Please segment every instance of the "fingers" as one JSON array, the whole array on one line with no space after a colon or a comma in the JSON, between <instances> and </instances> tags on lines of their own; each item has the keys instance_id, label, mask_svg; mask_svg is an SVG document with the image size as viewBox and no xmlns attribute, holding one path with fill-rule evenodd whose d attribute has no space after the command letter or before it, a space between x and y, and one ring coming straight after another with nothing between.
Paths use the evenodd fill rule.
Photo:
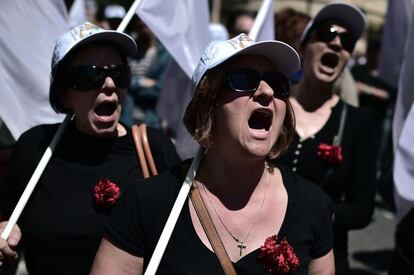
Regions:
<instances>
[{"instance_id":1,"label":"fingers","mask_svg":"<svg viewBox=\"0 0 414 275\"><path fill-rule=\"evenodd\" d=\"M18 253L10 248L7 241L3 239L0 238L0 267L3 266L6 259L12 259L14 260L18 258Z\"/></svg>"},{"instance_id":2,"label":"fingers","mask_svg":"<svg viewBox=\"0 0 414 275\"><path fill-rule=\"evenodd\" d=\"M20 241L21 237L22 236L21 231L18 225L14 225L12 230L10 234L9 233L8 242L9 246L14 247L16 247ZM0 234L3 232L6 226L8 221L5 221L0 223Z\"/></svg>"},{"instance_id":3,"label":"fingers","mask_svg":"<svg viewBox=\"0 0 414 275\"><path fill-rule=\"evenodd\" d=\"M21 238L21 233L20 229L16 224L13 228L11 233L7 241L1 238L0 239L0 266L3 266L6 258L13 259L17 259L18 257L18 253L12 249L16 247L19 242ZM0 225L0 234L2 233L4 229L7 222L1 222Z\"/></svg>"},{"instance_id":4,"label":"fingers","mask_svg":"<svg viewBox=\"0 0 414 275\"><path fill-rule=\"evenodd\" d=\"M9 246L14 247L16 247L20 241L22 235L21 232L20 228L16 225L15 225L8 239L8 242Z\"/></svg>"}]
</instances>

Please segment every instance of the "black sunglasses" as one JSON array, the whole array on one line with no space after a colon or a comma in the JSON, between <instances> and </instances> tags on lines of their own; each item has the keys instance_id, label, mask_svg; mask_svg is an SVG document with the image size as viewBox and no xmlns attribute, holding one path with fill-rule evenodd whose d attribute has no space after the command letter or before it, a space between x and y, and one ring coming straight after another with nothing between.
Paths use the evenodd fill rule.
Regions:
<instances>
[{"instance_id":1,"label":"black sunglasses","mask_svg":"<svg viewBox=\"0 0 414 275\"><path fill-rule=\"evenodd\" d=\"M313 32L312 37L313 37L318 40L324 42L330 42L333 40L338 36L339 36L341 43L342 47L347 51L351 53L353 51L356 41L355 39L350 32L345 32L339 33L336 27L334 26L329 26L329 27L322 28L324 27L318 28Z\"/></svg>"},{"instance_id":2,"label":"black sunglasses","mask_svg":"<svg viewBox=\"0 0 414 275\"><path fill-rule=\"evenodd\" d=\"M105 81L106 77L110 77L114 82L117 87L122 88L128 88L130 84L130 70L128 66L129 65L122 64L118 65L112 65L105 68L100 67L93 65L89 65L77 66L70 69L66 71L64 82L67 87L79 91L83 91L99 89L101 88Z\"/></svg>"},{"instance_id":3,"label":"black sunglasses","mask_svg":"<svg viewBox=\"0 0 414 275\"><path fill-rule=\"evenodd\" d=\"M288 98L290 94L290 87L289 80L282 74L276 71L270 71L263 73L261 73L253 69L245 68L236 68L234 69L230 69L227 73L223 83L226 87L236 92L247 93L254 93L259 86L261 80L265 81L274 91L274 97L281 98Z\"/></svg>"}]
</instances>

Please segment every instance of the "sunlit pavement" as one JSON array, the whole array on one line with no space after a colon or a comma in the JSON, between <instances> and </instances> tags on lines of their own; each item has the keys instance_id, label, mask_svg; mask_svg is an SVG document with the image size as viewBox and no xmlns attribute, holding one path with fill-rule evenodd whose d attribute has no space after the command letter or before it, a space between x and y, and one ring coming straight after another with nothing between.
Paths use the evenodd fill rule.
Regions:
<instances>
[{"instance_id":1,"label":"sunlit pavement","mask_svg":"<svg viewBox=\"0 0 414 275\"><path fill-rule=\"evenodd\" d=\"M394 214L380 206L377 206L371 224L363 230L353 231L349 234L349 243L351 270L351 275L369 275L373 274L378 275L387 275L392 256L394 245L394 241L395 223Z\"/></svg>"}]
</instances>

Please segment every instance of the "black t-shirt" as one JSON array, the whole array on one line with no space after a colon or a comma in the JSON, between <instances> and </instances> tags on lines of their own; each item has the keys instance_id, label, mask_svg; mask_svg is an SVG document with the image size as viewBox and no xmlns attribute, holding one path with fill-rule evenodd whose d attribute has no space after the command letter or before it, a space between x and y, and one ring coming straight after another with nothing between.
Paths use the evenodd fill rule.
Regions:
<instances>
[{"instance_id":1,"label":"black t-shirt","mask_svg":"<svg viewBox=\"0 0 414 275\"><path fill-rule=\"evenodd\" d=\"M22 244L24 249L27 268L30 274L88 274L102 236L105 222L112 209L108 208L97 207L93 201L93 193L94 187L101 179L106 178L118 185L122 193L126 185L142 177L130 129L128 127L126 136L115 138L100 138L89 136L81 132L71 123L64 132L53 155L39 181L18 222L23 234ZM22 135L18 141L10 161L5 180L0 187L0 212L9 217L11 213L50 141L58 128L58 124L36 126ZM159 131L148 127L148 137L157 167L160 171L179 163L179 159L171 142L166 136Z\"/></svg>"},{"instance_id":2,"label":"black t-shirt","mask_svg":"<svg viewBox=\"0 0 414 275\"><path fill-rule=\"evenodd\" d=\"M341 142L343 161L338 164L332 164L317 157L318 146L322 143L332 145L334 137L338 134L344 102L340 101L332 110L331 116L321 130L309 138L302 140L296 132L287 152L280 157L277 162L287 166L301 176L322 187L324 191L328 193L335 203L334 208L335 215L334 230L334 248L347 252L347 231L351 229L359 229L367 225L373 213L376 176L375 170L376 156L375 142L376 138L374 125L370 116L360 109L347 105L347 113Z\"/></svg>"},{"instance_id":3,"label":"black t-shirt","mask_svg":"<svg viewBox=\"0 0 414 275\"><path fill-rule=\"evenodd\" d=\"M109 218L105 231L105 236L119 248L139 257L143 257L145 268L147 265L171 210L184 179L180 168L166 171L158 176L129 186L122 196L120 201ZM296 274L307 274L308 265L312 258L317 258L326 254L331 250L333 241L332 226L332 206L329 197L315 185L281 167L282 176L288 195L288 203L286 215L278 236L280 240L285 237L295 250L300 262L299 269ZM222 270L215 254L206 247L199 238L192 224L187 198L158 269L158 274L223 274ZM255 250L238 261L234 265L238 274L270 274L257 262L258 250Z\"/></svg>"}]
</instances>

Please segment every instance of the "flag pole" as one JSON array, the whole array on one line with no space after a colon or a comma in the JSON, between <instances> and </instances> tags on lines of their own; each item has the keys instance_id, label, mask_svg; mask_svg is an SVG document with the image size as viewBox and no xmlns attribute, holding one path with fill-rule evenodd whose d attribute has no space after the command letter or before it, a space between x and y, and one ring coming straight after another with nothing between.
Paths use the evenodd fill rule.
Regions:
<instances>
[{"instance_id":1,"label":"flag pole","mask_svg":"<svg viewBox=\"0 0 414 275\"><path fill-rule=\"evenodd\" d=\"M204 150L200 147L195 158L193 160L188 171L175 202L166 223L156 246L148 265L144 275L154 275L156 272L172 233L181 211L183 207L188 195L190 190L195 176L204 153Z\"/></svg>"},{"instance_id":2,"label":"flag pole","mask_svg":"<svg viewBox=\"0 0 414 275\"><path fill-rule=\"evenodd\" d=\"M39 179L47 165L52 155L63 132L67 125L71 119L72 115L66 115L64 120L59 127L51 142L44 153L26 187L10 217L6 226L4 230L1 235L1 238L7 240L13 228L20 216L24 208L34 189L37 184Z\"/></svg>"},{"instance_id":3,"label":"flag pole","mask_svg":"<svg viewBox=\"0 0 414 275\"><path fill-rule=\"evenodd\" d=\"M141 2L141 0L135 0L124 17L117 29L117 31L121 32L125 32L124 31L135 13L138 7Z\"/></svg>"},{"instance_id":4,"label":"flag pole","mask_svg":"<svg viewBox=\"0 0 414 275\"><path fill-rule=\"evenodd\" d=\"M252 40L256 41L260 29L267 15L267 11L273 0L263 0L263 2L255 19L252 27L248 35Z\"/></svg>"},{"instance_id":5,"label":"flag pole","mask_svg":"<svg viewBox=\"0 0 414 275\"><path fill-rule=\"evenodd\" d=\"M0 237L7 240L14 226L17 222L32 193L49 161L57 145L64 130L71 119L72 115L66 115L64 120L59 127L56 133L51 142L45 151L26 187L10 217L6 226ZM141 0L136 0L131 6L128 12L123 19L120 25L118 27L116 31L123 32L135 13L136 10Z\"/></svg>"},{"instance_id":6,"label":"flag pole","mask_svg":"<svg viewBox=\"0 0 414 275\"><path fill-rule=\"evenodd\" d=\"M213 0L212 17L211 15L212 19L211 21L215 23L220 23L220 19L221 5L221 0Z\"/></svg>"}]
</instances>

